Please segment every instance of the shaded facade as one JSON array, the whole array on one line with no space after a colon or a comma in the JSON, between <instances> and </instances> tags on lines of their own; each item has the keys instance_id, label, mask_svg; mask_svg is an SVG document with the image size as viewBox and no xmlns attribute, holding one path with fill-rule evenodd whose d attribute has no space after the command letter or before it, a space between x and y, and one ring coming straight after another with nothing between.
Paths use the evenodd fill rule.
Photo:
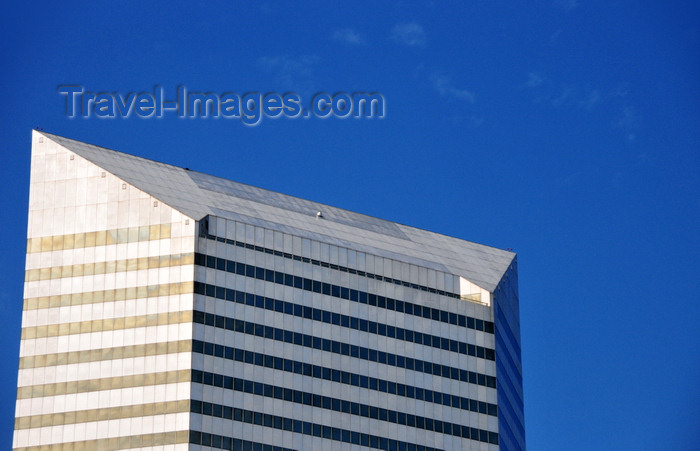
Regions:
<instances>
[{"instance_id":1,"label":"shaded facade","mask_svg":"<svg viewBox=\"0 0 700 451\"><path fill-rule=\"evenodd\" d=\"M513 253L425 231L40 132L33 132L29 217L24 305L14 440L14 449L311 450L379 449L390 450L525 450L516 257Z\"/></svg>"}]
</instances>

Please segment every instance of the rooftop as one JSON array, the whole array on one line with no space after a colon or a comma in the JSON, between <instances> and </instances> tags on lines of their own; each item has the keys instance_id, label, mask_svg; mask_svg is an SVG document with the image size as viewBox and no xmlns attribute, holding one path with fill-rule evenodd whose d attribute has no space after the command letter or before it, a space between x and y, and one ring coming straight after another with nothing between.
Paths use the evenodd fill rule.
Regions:
<instances>
[{"instance_id":1,"label":"rooftop","mask_svg":"<svg viewBox=\"0 0 700 451\"><path fill-rule=\"evenodd\" d=\"M353 249L426 267L460 276L492 293L515 258L515 253L467 241L279 193L89 144L48 133L42 131L38 133L102 168L119 178L198 221L208 215L236 220L274 230Z\"/></svg>"}]
</instances>

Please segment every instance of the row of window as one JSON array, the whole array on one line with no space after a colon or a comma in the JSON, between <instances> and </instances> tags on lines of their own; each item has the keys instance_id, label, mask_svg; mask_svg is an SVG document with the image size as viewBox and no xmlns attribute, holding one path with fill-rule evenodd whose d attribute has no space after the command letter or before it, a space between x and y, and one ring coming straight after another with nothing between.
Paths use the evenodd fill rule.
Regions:
<instances>
[{"instance_id":1,"label":"row of window","mask_svg":"<svg viewBox=\"0 0 700 451\"><path fill-rule=\"evenodd\" d=\"M497 406L494 404L413 386L380 379L339 370L282 358L201 341L193 340L193 352L204 354L278 370L368 389L432 403L440 404L450 407L497 416Z\"/></svg>"},{"instance_id":2,"label":"row of window","mask_svg":"<svg viewBox=\"0 0 700 451\"><path fill-rule=\"evenodd\" d=\"M398 279L388 277L339 265L321 261L268 248L221 237L209 234L206 234L206 238L212 240L256 251L310 264L368 278L386 282L414 289L457 299L462 299L462 295L455 293L437 289Z\"/></svg>"},{"instance_id":3,"label":"row of window","mask_svg":"<svg viewBox=\"0 0 700 451\"><path fill-rule=\"evenodd\" d=\"M412 449L428 451L439 451L435 448L407 443L396 440L324 425L317 424L305 421L220 405L196 400L192 400L191 412L206 415L278 429L362 446L391 451L402 449ZM457 430L453 430L453 435L464 438L498 445L498 433L488 431L467 426L454 425ZM439 421L425 418L434 425ZM449 423L438 422L442 424L451 424Z\"/></svg>"},{"instance_id":4,"label":"row of window","mask_svg":"<svg viewBox=\"0 0 700 451\"><path fill-rule=\"evenodd\" d=\"M489 387L496 388L496 377L422 360L412 358L349 344L273 327L203 312L195 310L193 321L197 323L297 345L371 361L461 381Z\"/></svg>"},{"instance_id":5,"label":"row of window","mask_svg":"<svg viewBox=\"0 0 700 451\"><path fill-rule=\"evenodd\" d=\"M244 292L195 281L194 286L194 293L269 310L361 331L433 347L489 360L495 360L495 350L459 341L397 327L329 311Z\"/></svg>"},{"instance_id":6,"label":"row of window","mask_svg":"<svg viewBox=\"0 0 700 451\"><path fill-rule=\"evenodd\" d=\"M296 451L292 449L282 447L229 437L192 430L189 430L189 443L192 444L206 446L214 448L232 451Z\"/></svg>"},{"instance_id":7,"label":"row of window","mask_svg":"<svg viewBox=\"0 0 700 451\"><path fill-rule=\"evenodd\" d=\"M331 284L264 268L199 253L195 253L195 264L236 274L331 296L416 316L482 331L489 333L494 333L494 322L487 321L433 308L349 288Z\"/></svg>"},{"instance_id":8,"label":"row of window","mask_svg":"<svg viewBox=\"0 0 700 451\"><path fill-rule=\"evenodd\" d=\"M292 389L202 371L192 369L192 382L236 391L295 403L387 422L402 425L409 427L462 437L461 425L444 421L349 401ZM202 415L222 417L222 412L215 412L210 409L221 409L221 407L202 405Z\"/></svg>"}]
</instances>

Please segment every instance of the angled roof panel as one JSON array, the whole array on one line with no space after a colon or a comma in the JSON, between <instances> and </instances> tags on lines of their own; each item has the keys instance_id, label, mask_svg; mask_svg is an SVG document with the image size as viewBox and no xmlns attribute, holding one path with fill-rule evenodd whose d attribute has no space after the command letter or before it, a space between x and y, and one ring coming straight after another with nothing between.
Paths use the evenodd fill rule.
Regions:
<instances>
[{"instance_id":1,"label":"angled roof panel","mask_svg":"<svg viewBox=\"0 0 700 451\"><path fill-rule=\"evenodd\" d=\"M492 293L515 257L514 253L384 220L213 176L107 149L43 132L39 132L53 141L185 214L198 220L209 214L261 225L267 228L331 243L461 276ZM316 218L316 211L323 212L323 218Z\"/></svg>"}]
</instances>

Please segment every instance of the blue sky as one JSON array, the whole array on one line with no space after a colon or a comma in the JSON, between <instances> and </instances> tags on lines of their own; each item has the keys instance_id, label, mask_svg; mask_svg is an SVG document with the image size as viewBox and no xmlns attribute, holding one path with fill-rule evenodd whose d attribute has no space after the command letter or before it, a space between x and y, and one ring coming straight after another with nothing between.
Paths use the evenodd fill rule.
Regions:
<instances>
[{"instance_id":1,"label":"blue sky","mask_svg":"<svg viewBox=\"0 0 700 451\"><path fill-rule=\"evenodd\" d=\"M519 252L520 288L527 442L530 450L696 450L700 417L700 256L700 84L700 4L693 2L539 0L534 2L317 2L301 4L282 2L209 2L207 7L187 2L13 2L0 17L2 101L0 105L2 248L0 255L0 310L7 326L0 330L0 345L7 351L0 363L0 436L8 448L12 430L20 329L31 129L38 127L60 135L501 248ZM79 84L93 92L150 92L156 84L173 94L179 84L197 92L296 92L307 102L316 92L380 92L387 101L384 119L265 119L255 128L222 118L67 118L58 85Z\"/></svg>"}]
</instances>

